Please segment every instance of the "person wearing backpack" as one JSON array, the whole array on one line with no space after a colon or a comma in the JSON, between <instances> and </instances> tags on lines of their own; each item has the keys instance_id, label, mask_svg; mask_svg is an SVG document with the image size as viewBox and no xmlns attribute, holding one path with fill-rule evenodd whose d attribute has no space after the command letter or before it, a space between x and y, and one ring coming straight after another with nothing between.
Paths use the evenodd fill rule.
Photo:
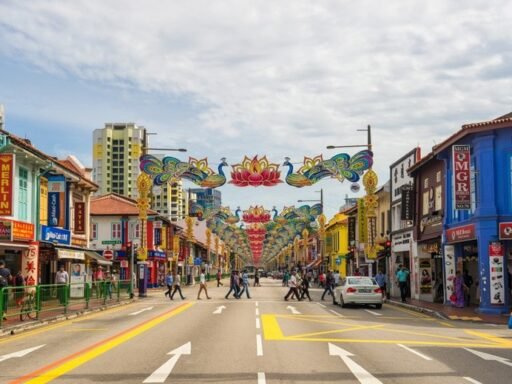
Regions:
<instances>
[{"instance_id":1,"label":"person wearing backpack","mask_svg":"<svg viewBox=\"0 0 512 384\"><path fill-rule=\"evenodd\" d=\"M2 291L3 299L3 305L2 312L4 321L5 320L7 320L6 315L8 300L8 291L7 287L9 286L9 283L12 279L11 273L9 269L5 267L5 262L2 260L0 260L0 291Z\"/></svg>"}]
</instances>

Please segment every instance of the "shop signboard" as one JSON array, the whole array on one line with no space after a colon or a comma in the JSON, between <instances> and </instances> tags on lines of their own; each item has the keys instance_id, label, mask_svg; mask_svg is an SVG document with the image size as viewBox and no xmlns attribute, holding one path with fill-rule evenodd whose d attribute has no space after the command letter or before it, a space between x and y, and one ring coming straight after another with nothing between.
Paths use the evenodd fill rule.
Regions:
<instances>
[{"instance_id":1,"label":"shop signboard","mask_svg":"<svg viewBox=\"0 0 512 384\"><path fill-rule=\"evenodd\" d=\"M356 217L354 216L349 216L348 219L348 237L349 245L351 246L355 244L356 236Z\"/></svg>"},{"instance_id":2,"label":"shop signboard","mask_svg":"<svg viewBox=\"0 0 512 384\"><path fill-rule=\"evenodd\" d=\"M161 233L162 229L160 228L155 228L154 231L154 245L157 246L162 244L162 238Z\"/></svg>"},{"instance_id":3,"label":"shop signboard","mask_svg":"<svg viewBox=\"0 0 512 384\"><path fill-rule=\"evenodd\" d=\"M512 222L503 222L499 223L499 239L502 240L512 240Z\"/></svg>"},{"instance_id":4,"label":"shop signboard","mask_svg":"<svg viewBox=\"0 0 512 384\"><path fill-rule=\"evenodd\" d=\"M412 186L408 185L404 185L401 189L401 221L412 221L413 219L414 198Z\"/></svg>"},{"instance_id":5,"label":"shop signboard","mask_svg":"<svg viewBox=\"0 0 512 384\"><path fill-rule=\"evenodd\" d=\"M0 156L0 215L11 216L13 215L13 182L14 162L14 158L13 154L3 153Z\"/></svg>"},{"instance_id":6,"label":"shop signboard","mask_svg":"<svg viewBox=\"0 0 512 384\"><path fill-rule=\"evenodd\" d=\"M455 277L456 266L455 261L455 247L452 245L444 245L444 254L445 282L444 287L445 285L446 302L449 302L449 299L453 292L453 280Z\"/></svg>"},{"instance_id":7,"label":"shop signboard","mask_svg":"<svg viewBox=\"0 0 512 384\"><path fill-rule=\"evenodd\" d=\"M9 220L0 220L0 241L11 241L12 239L12 222Z\"/></svg>"},{"instance_id":8,"label":"shop signboard","mask_svg":"<svg viewBox=\"0 0 512 384\"><path fill-rule=\"evenodd\" d=\"M432 290L432 268L430 259L420 259L419 263L420 273L420 294L431 294Z\"/></svg>"},{"instance_id":9,"label":"shop signboard","mask_svg":"<svg viewBox=\"0 0 512 384\"><path fill-rule=\"evenodd\" d=\"M490 300L491 304L499 305L503 305L505 300L505 282L504 275L506 271L504 267L504 247L502 242L496 241L491 241L489 244L489 259L490 281Z\"/></svg>"},{"instance_id":10,"label":"shop signboard","mask_svg":"<svg viewBox=\"0 0 512 384\"><path fill-rule=\"evenodd\" d=\"M471 208L471 189L470 166L470 145L452 145L453 173L453 193L455 204L455 210L467 210Z\"/></svg>"},{"instance_id":11,"label":"shop signboard","mask_svg":"<svg viewBox=\"0 0 512 384\"><path fill-rule=\"evenodd\" d=\"M39 242L33 241L29 243L28 250L22 253L22 273L25 279L27 286L37 285L38 281L38 269L39 263L38 259L39 253Z\"/></svg>"},{"instance_id":12,"label":"shop signboard","mask_svg":"<svg viewBox=\"0 0 512 384\"><path fill-rule=\"evenodd\" d=\"M74 250L57 248L57 254L59 259L68 259L85 260L85 252L81 251L76 251Z\"/></svg>"},{"instance_id":13,"label":"shop signboard","mask_svg":"<svg viewBox=\"0 0 512 384\"><path fill-rule=\"evenodd\" d=\"M30 241L34 240L35 230L34 232L35 227L32 223L17 221L13 221L12 230L12 239L15 241Z\"/></svg>"},{"instance_id":14,"label":"shop signboard","mask_svg":"<svg viewBox=\"0 0 512 384\"><path fill-rule=\"evenodd\" d=\"M71 272L70 277L70 298L83 298L85 294L85 283L86 279L85 264L79 263L73 263Z\"/></svg>"},{"instance_id":15,"label":"shop signboard","mask_svg":"<svg viewBox=\"0 0 512 384\"><path fill-rule=\"evenodd\" d=\"M466 225L448 229L446 231L446 240L449 244L466 241L472 240L476 239L475 224L470 224Z\"/></svg>"},{"instance_id":16,"label":"shop signboard","mask_svg":"<svg viewBox=\"0 0 512 384\"><path fill-rule=\"evenodd\" d=\"M69 230L58 228L50 227L45 225L41 225L41 240L53 243L68 245L70 245L71 239L71 234Z\"/></svg>"},{"instance_id":17,"label":"shop signboard","mask_svg":"<svg viewBox=\"0 0 512 384\"><path fill-rule=\"evenodd\" d=\"M357 218L359 226L359 243L366 243L367 241L367 230L366 209L364 204L364 200L365 199L362 198L358 199L358 218Z\"/></svg>"},{"instance_id":18,"label":"shop signboard","mask_svg":"<svg viewBox=\"0 0 512 384\"><path fill-rule=\"evenodd\" d=\"M65 212L66 208L65 203L65 197L66 193L65 188L66 186L65 177L61 175L57 175L48 177L48 226L55 227L64 227L65 223Z\"/></svg>"},{"instance_id":19,"label":"shop signboard","mask_svg":"<svg viewBox=\"0 0 512 384\"><path fill-rule=\"evenodd\" d=\"M84 234L85 232L85 203L83 202L75 202L74 205L74 233L79 234Z\"/></svg>"}]
</instances>

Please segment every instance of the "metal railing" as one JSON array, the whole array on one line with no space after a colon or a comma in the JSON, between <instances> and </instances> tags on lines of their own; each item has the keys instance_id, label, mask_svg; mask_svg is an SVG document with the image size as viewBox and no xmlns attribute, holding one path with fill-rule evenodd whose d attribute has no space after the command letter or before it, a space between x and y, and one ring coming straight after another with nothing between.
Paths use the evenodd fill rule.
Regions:
<instances>
[{"instance_id":1,"label":"metal railing","mask_svg":"<svg viewBox=\"0 0 512 384\"><path fill-rule=\"evenodd\" d=\"M15 323L28 320L35 320L73 313L82 312L88 309L104 306L130 298L130 280L120 280L118 281L101 281L66 284L47 284L32 286L5 287L0 289L0 309L3 316L0 316L0 329L6 323Z\"/></svg>"}]
</instances>

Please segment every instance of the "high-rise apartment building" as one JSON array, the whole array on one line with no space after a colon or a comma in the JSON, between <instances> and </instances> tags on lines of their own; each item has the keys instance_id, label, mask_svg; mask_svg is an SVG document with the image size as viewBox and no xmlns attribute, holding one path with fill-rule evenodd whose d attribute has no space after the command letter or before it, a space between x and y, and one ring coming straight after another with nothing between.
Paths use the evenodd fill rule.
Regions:
<instances>
[{"instance_id":1,"label":"high-rise apartment building","mask_svg":"<svg viewBox=\"0 0 512 384\"><path fill-rule=\"evenodd\" d=\"M190 193L195 194L195 202L200 205L205 209L220 208L222 203L221 198L221 192L217 190L209 188L193 188L195 189L190 189Z\"/></svg>"},{"instance_id":2,"label":"high-rise apartment building","mask_svg":"<svg viewBox=\"0 0 512 384\"><path fill-rule=\"evenodd\" d=\"M137 183L137 178L140 173L139 164L139 159L143 152L144 147L147 147L147 135L144 127L131 123L107 123L104 128L95 130L93 134L93 179L100 187L99 194L116 193L133 198L138 198ZM172 185L154 186L152 190L151 208L156 211L174 221L181 220L185 218L188 207L187 202L187 197L184 193L181 181ZM164 157L156 155L160 158Z\"/></svg>"}]
</instances>

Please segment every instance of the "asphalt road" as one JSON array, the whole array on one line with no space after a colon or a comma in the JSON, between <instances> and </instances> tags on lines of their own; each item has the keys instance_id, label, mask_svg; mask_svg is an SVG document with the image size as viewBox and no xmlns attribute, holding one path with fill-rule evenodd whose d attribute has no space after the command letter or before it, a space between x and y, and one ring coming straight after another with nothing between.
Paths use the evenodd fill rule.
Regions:
<instances>
[{"instance_id":1,"label":"asphalt road","mask_svg":"<svg viewBox=\"0 0 512 384\"><path fill-rule=\"evenodd\" d=\"M161 292L153 292L149 297L124 306L0 339L0 383L233 383L416 383L508 383L512 372L512 331L500 326L441 320L385 304L381 311L374 308L342 308L332 305L332 301L319 301L321 291L313 290L313 301L283 301L286 291L277 280L262 279L262 287L251 288L252 299L224 299L227 288L215 288L213 283L209 283L210 300L195 300L197 287L185 288L186 300L168 301Z\"/></svg>"}]
</instances>

